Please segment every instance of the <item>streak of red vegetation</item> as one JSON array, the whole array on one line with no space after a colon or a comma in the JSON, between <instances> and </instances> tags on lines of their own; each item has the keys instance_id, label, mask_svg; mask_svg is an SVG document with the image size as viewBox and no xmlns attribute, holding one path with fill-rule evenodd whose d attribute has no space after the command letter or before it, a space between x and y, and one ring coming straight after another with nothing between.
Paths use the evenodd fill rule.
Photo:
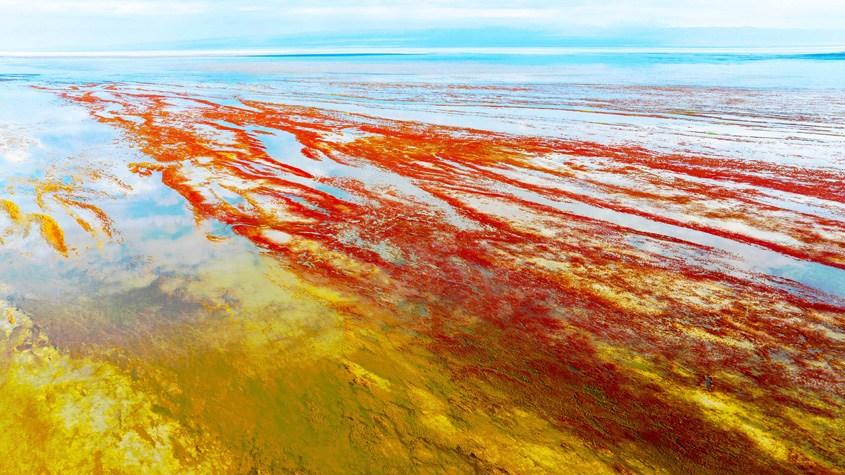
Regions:
<instances>
[{"instance_id":1,"label":"streak of red vegetation","mask_svg":"<svg viewBox=\"0 0 845 475\"><path fill-rule=\"evenodd\" d=\"M785 192L845 204L845 175L841 172L710 157L656 154L642 148L516 136L247 100L239 106L221 105L208 99L115 86L70 88L60 92L65 99L88 106L98 120L120 127L155 163L134 165L137 174L161 173L163 182L190 202L198 219L216 219L317 282L347 289L395 312L403 324L430 337L431 346L461 381L489 382L507 389L517 403L538 411L598 449L609 449L621 471L634 470L623 447L638 446L641 462L673 469L765 473L833 472L840 463L845 443L831 434L813 433L785 414L789 410L835 420L845 411L845 344L830 334L843 331L843 304L783 279L703 266L699 260L639 248L632 239L706 259L723 255L712 248L584 216L552 206L549 201L582 203L751 244L808 261L845 269L844 244L806 231L814 226L845 233L842 221L784 210L755 200L755 192ZM785 460L771 455L740 430L714 423L698 405L677 396L677 392L701 390L728 395L762 413L783 440L794 441ZM328 177L269 154L254 126L293 134L308 160L357 167L368 165L410 180L432 200L412 198L396 189L373 186L353 177ZM667 208L704 216L701 204L711 202L745 206L743 212L708 211L717 218L771 217L768 226L793 238L791 245L706 222L660 213ZM604 183L596 170L656 185L651 191ZM639 355L657 371L657 380L625 366L626 355ZM211 183L242 197L246 204L237 207L209 191ZM355 269L339 264L336 255L351 257L364 265ZM578 192L556 183L588 185L593 191ZM340 188L356 199L342 199L324 188ZM299 239L319 243L322 251L296 245ZM200 167L213 177L199 182L194 173ZM552 166L545 156L558 163L576 159L577 166ZM226 142L203 131L210 129L229 136ZM280 231L297 239L285 241L268 231ZM607 352L620 352L617 360L608 359Z\"/></svg>"}]
</instances>

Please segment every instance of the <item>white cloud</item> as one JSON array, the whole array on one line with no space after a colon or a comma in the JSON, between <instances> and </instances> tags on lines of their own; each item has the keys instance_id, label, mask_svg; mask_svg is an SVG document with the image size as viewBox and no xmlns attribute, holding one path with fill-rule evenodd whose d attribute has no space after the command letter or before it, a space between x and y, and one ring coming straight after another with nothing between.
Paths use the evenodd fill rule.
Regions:
<instances>
[{"instance_id":1,"label":"white cloud","mask_svg":"<svg viewBox=\"0 0 845 475\"><path fill-rule=\"evenodd\" d=\"M44 14L86 14L94 16L123 15L193 14L207 10L210 2L197 1L130 0L118 1L90 0L37 0L33 1L19 0L0 0L0 12L16 12L17 16Z\"/></svg>"},{"instance_id":2,"label":"white cloud","mask_svg":"<svg viewBox=\"0 0 845 475\"><path fill-rule=\"evenodd\" d=\"M368 20L388 19L411 23L418 21L449 21L454 19L505 20L537 20L547 23L590 25L600 26L626 24L682 26L818 27L825 26L842 27L845 16L845 1L837 0L692 0L680 1L658 0L606 0L601 2L582 0L556 0L490 1L464 0L396 1L374 0L319 2L299 0L273 1L269 0L223 1L201 0L0 0L0 14L21 16L77 13L94 16L135 15L193 15L202 13L239 15L272 14L287 18L290 22L303 21L318 22L322 19L338 17Z\"/></svg>"},{"instance_id":3,"label":"white cloud","mask_svg":"<svg viewBox=\"0 0 845 475\"><path fill-rule=\"evenodd\" d=\"M628 0L532 0L514 1L488 0L375 1L371 0L324 2L294 1L255 1L238 3L240 9L268 13L290 18L317 20L340 17L349 20L388 20L408 23L436 21L447 22L458 19L528 21L559 25L600 26L628 26L714 27L805 28L826 27L841 28L845 23L845 1L839 0Z\"/></svg>"},{"instance_id":4,"label":"white cloud","mask_svg":"<svg viewBox=\"0 0 845 475\"><path fill-rule=\"evenodd\" d=\"M298 0L123 0L0 0L0 44L4 50L93 47L108 48L139 44L161 44L220 38L278 37L294 33L360 34L410 31L419 29L505 27L567 34L590 33L591 29L685 27L743 27L766 28L841 29L845 23L845 0L509 0L340 0L329 2Z\"/></svg>"}]
</instances>

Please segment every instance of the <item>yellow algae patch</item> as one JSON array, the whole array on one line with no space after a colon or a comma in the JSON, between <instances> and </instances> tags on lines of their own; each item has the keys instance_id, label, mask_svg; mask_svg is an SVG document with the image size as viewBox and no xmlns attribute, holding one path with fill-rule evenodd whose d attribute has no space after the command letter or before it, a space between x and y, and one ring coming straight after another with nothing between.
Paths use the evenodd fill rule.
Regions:
<instances>
[{"instance_id":1,"label":"yellow algae patch","mask_svg":"<svg viewBox=\"0 0 845 475\"><path fill-rule=\"evenodd\" d=\"M52 217L42 214L31 214L31 218L39 222L41 235L48 244L60 254L67 257L68 253L68 249L66 244L63 230Z\"/></svg>"},{"instance_id":2,"label":"yellow algae patch","mask_svg":"<svg viewBox=\"0 0 845 475\"><path fill-rule=\"evenodd\" d=\"M683 391L679 391L679 395L688 400L695 402L702 407L707 418L723 427L729 427L739 430L757 443L759 447L775 458L781 460L786 460L789 454L789 450L785 443L774 436L770 429L766 427L765 417L754 409L745 404L740 403L727 395L707 392L700 389L688 389Z\"/></svg>"},{"instance_id":3,"label":"yellow algae patch","mask_svg":"<svg viewBox=\"0 0 845 475\"><path fill-rule=\"evenodd\" d=\"M117 473L136 474L219 473L226 470L225 449L203 434L190 430L160 412L154 398L137 389L130 378L112 365L87 358L77 359L59 353L27 315L9 307L3 307L6 318L0 321L0 387L0 453L4 454L0 473Z\"/></svg>"},{"instance_id":4,"label":"yellow algae patch","mask_svg":"<svg viewBox=\"0 0 845 475\"><path fill-rule=\"evenodd\" d=\"M452 434L458 431L446 413L448 407L444 402L434 397L434 395L420 388L414 387L410 390L409 395L414 406L419 412L421 416L422 423L427 427L438 433Z\"/></svg>"},{"instance_id":5,"label":"yellow algae patch","mask_svg":"<svg viewBox=\"0 0 845 475\"><path fill-rule=\"evenodd\" d=\"M22 224L24 221L24 217L18 205L15 203L7 199L0 199L0 206L5 212L11 221L16 224Z\"/></svg>"},{"instance_id":6,"label":"yellow algae patch","mask_svg":"<svg viewBox=\"0 0 845 475\"><path fill-rule=\"evenodd\" d=\"M798 439L786 432L777 420L773 420L762 412L760 408L741 400L730 394L716 390L710 391L699 385L684 385L676 379L672 379L650 361L625 349L599 344L597 347L602 357L624 366L660 386L669 395L680 401L692 403L699 408L704 418L720 427L737 431L743 434L751 440L763 451L777 460L788 461L798 454L824 465L824 459L816 454L809 448L800 444ZM820 417L791 407L788 416L793 422L814 433L839 433L841 428L845 426L845 417L832 418ZM744 377L738 374L718 372L712 376L718 381L736 381ZM671 371L685 379L695 380L694 375L681 367L670 365ZM797 395L807 404L823 407L822 401L814 401L805 394ZM695 332L690 337L705 338L705 335ZM760 393L751 386L747 391L752 394Z\"/></svg>"},{"instance_id":7,"label":"yellow algae patch","mask_svg":"<svg viewBox=\"0 0 845 475\"><path fill-rule=\"evenodd\" d=\"M109 194L91 188L85 183L100 180L106 180L124 190L130 190L129 186L117 179L97 170L84 170L67 181L57 179L55 170L48 170L46 178L26 180L6 190L9 195L29 196L34 203L32 207L37 208L38 212L23 212L19 204L9 199L0 199L0 209L11 221L12 226L3 233L2 237L7 237L17 232L27 236L32 223L39 226L40 234L48 245L61 255L67 257L70 250L65 239L65 232L53 212L56 205L86 233L98 239L97 245L102 246L99 235L109 239L113 238L115 233L112 220L101 208L89 202L93 198L110 198ZM82 214L92 217L98 226L93 225Z\"/></svg>"},{"instance_id":8,"label":"yellow algae patch","mask_svg":"<svg viewBox=\"0 0 845 475\"><path fill-rule=\"evenodd\" d=\"M473 461L474 471L512 473L614 473L612 468L597 450L584 444L580 439L561 431L546 420L529 411L516 406L510 407L506 396L497 403L487 406L454 388L455 393L439 395L418 387L411 387L408 395L431 446L443 449L448 448ZM458 405L453 404L455 399L463 401ZM496 394L494 389L487 397Z\"/></svg>"},{"instance_id":9,"label":"yellow algae patch","mask_svg":"<svg viewBox=\"0 0 845 475\"><path fill-rule=\"evenodd\" d=\"M349 292L308 282L270 257L235 256L224 262L209 263L198 268L194 278L166 280L164 291L173 296L207 302L210 308L226 307L226 311L205 315L178 330L159 335L116 359L140 376L139 385L160 396L159 405L183 426L197 427L224 446L233 465L230 473L466 473L475 471L509 473L612 472L611 466L588 446L527 409L521 409L510 396L494 388L453 381L449 372L427 348L428 339L396 324L393 314Z\"/></svg>"},{"instance_id":10,"label":"yellow algae patch","mask_svg":"<svg viewBox=\"0 0 845 475\"><path fill-rule=\"evenodd\" d=\"M835 454L840 453L839 463L845 463L845 453L842 453L837 447L837 442L845 432L845 414L840 414L836 417L832 419L831 418L808 413L799 409L793 408L786 408L785 413L789 420L808 433L815 434L819 434L819 439L823 440L823 447L831 453ZM815 405L823 407L823 401L814 401Z\"/></svg>"},{"instance_id":11,"label":"yellow algae patch","mask_svg":"<svg viewBox=\"0 0 845 475\"><path fill-rule=\"evenodd\" d=\"M17 322L17 317L16 319L15 312L10 308L6 308L5 311L6 322L11 326L14 327L14 326Z\"/></svg>"},{"instance_id":12,"label":"yellow algae patch","mask_svg":"<svg viewBox=\"0 0 845 475\"><path fill-rule=\"evenodd\" d=\"M390 391L390 383L389 381L366 369L354 362L346 360L348 361L344 361L344 366L353 376L353 384L371 387L376 387L385 391Z\"/></svg>"}]
</instances>

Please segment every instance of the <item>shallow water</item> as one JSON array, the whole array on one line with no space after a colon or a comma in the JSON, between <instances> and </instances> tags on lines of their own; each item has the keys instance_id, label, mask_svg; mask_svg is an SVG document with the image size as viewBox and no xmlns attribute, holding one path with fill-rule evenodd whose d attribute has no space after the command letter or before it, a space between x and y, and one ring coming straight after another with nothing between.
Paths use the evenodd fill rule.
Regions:
<instances>
[{"instance_id":1,"label":"shallow water","mask_svg":"<svg viewBox=\"0 0 845 475\"><path fill-rule=\"evenodd\" d=\"M3 314L0 450L9 457L0 472L256 473L489 472L835 472L843 470L845 418L845 143L845 61L831 54L557 52L553 54L473 54L163 58L0 58L0 304Z\"/></svg>"}]
</instances>

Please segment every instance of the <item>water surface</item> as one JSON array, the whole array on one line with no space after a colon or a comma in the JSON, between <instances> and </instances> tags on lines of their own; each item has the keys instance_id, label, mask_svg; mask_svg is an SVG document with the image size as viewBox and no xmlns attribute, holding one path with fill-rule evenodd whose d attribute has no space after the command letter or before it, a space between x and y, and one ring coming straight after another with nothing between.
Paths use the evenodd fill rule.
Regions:
<instances>
[{"instance_id":1,"label":"water surface","mask_svg":"<svg viewBox=\"0 0 845 475\"><path fill-rule=\"evenodd\" d=\"M2 453L8 454L4 470L15 472L240 473L669 472L834 473L844 468L842 433L845 428L845 138L845 60L831 52L584 51L186 57L0 58L0 264Z\"/></svg>"}]
</instances>

